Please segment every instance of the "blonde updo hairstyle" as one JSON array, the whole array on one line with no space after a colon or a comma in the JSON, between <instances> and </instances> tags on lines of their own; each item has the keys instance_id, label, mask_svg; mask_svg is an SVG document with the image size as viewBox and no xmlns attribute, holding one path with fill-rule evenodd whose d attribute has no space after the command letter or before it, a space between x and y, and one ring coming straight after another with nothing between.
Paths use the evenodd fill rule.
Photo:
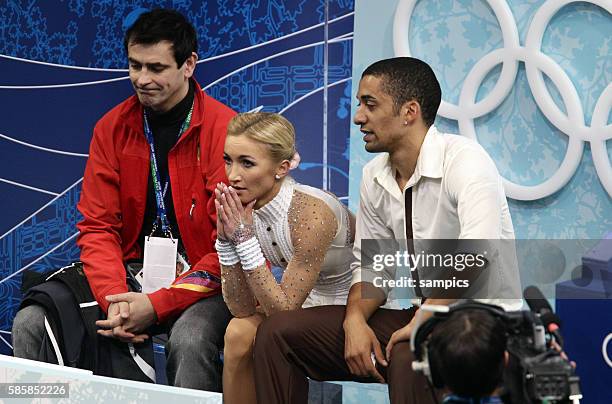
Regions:
<instances>
[{"instance_id":1,"label":"blonde updo hairstyle","mask_svg":"<svg viewBox=\"0 0 612 404\"><path fill-rule=\"evenodd\" d=\"M285 118L280 114L265 112L250 112L236 115L228 124L227 136L239 136L244 135L253 140L266 145L270 153L271 159L276 163L280 163L285 160L291 160L296 153L295 144L295 131L293 125Z\"/></svg>"}]
</instances>

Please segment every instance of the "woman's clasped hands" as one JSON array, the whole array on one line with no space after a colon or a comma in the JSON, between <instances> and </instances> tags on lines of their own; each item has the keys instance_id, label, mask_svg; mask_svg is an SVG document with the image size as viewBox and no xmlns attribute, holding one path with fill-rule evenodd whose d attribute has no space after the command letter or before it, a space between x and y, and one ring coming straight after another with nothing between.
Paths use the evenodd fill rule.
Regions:
<instances>
[{"instance_id":1,"label":"woman's clasped hands","mask_svg":"<svg viewBox=\"0 0 612 404\"><path fill-rule=\"evenodd\" d=\"M253 221L253 210L256 200L250 202L244 207L235 189L223 183L218 183L215 192L215 205L217 213L217 232L218 238L229 241L236 245L254 236Z\"/></svg>"}]
</instances>

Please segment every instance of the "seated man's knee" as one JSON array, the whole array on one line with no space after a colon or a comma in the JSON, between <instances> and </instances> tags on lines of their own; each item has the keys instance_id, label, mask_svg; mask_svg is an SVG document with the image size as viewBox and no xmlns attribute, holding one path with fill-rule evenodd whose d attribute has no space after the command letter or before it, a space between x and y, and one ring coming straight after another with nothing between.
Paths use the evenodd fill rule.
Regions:
<instances>
[{"instance_id":1,"label":"seated man's knee","mask_svg":"<svg viewBox=\"0 0 612 404\"><path fill-rule=\"evenodd\" d=\"M410 343L406 341L397 343L393 346L391 354L391 359L389 363L388 371L389 377L398 376L402 378L406 376L407 369L412 369L412 362L414 358L413 354L410 348Z\"/></svg>"},{"instance_id":2,"label":"seated man's knee","mask_svg":"<svg viewBox=\"0 0 612 404\"><path fill-rule=\"evenodd\" d=\"M282 340L290 339L296 332L300 334L303 332L297 329L295 319L295 312L291 311L282 311L274 314L267 318L259 325L255 339L255 355L258 351L263 354L268 348Z\"/></svg>"},{"instance_id":3,"label":"seated man's knee","mask_svg":"<svg viewBox=\"0 0 612 404\"><path fill-rule=\"evenodd\" d=\"M44 308L38 305L30 305L18 311L13 322L13 334L23 332L23 331L34 332L40 330L44 330L44 322L45 312Z\"/></svg>"},{"instance_id":4,"label":"seated man's knee","mask_svg":"<svg viewBox=\"0 0 612 404\"><path fill-rule=\"evenodd\" d=\"M248 355L252 355L253 343L258 327L248 320L239 318L233 318L230 322L226 330L224 340L224 355L225 361L237 360Z\"/></svg>"},{"instance_id":5,"label":"seated man's knee","mask_svg":"<svg viewBox=\"0 0 612 404\"><path fill-rule=\"evenodd\" d=\"M190 350L195 348L198 352L204 350L214 350L219 351L223 345L223 336L230 316L220 296L214 296L214 297L203 299L195 303L184 311L173 324L170 330L167 349Z\"/></svg>"},{"instance_id":6,"label":"seated man's knee","mask_svg":"<svg viewBox=\"0 0 612 404\"><path fill-rule=\"evenodd\" d=\"M217 347L209 337L204 328L198 327L197 326L191 327L185 324L175 324L170 333L166 347L169 354L182 352L193 356L194 352L213 351L218 351Z\"/></svg>"},{"instance_id":7,"label":"seated man's knee","mask_svg":"<svg viewBox=\"0 0 612 404\"><path fill-rule=\"evenodd\" d=\"M13 321L12 334L13 347L15 356L30 359L36 359L42 342L44 331L44 326L45 310L42 306L36 305L30 305L18 311Z\"/></svg>"}]
</instances>

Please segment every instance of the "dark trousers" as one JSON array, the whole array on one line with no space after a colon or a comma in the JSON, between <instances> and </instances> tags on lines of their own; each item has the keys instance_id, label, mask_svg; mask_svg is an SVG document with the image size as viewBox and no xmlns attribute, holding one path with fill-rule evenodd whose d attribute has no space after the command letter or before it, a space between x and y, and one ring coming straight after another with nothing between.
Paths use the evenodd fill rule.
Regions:
<instances>
[{"instance_id":1,"label":"dark trousers","mask_svg":"<svg viewBox=\"0 0 612 404\"><path fill-rule=\"evenodd\" d=\"M268 318L259 326L255 342L255 374L257 393L257 402L262 403L307 403L308 395L308 378L321 381L325 380L354 381L371 383L376 380L356 377L350 373L344 357L345 334L342 326L345 312L345 306L322 306L310 308L276 313ZM434 403L432 394L424 376L413 371L411 365L413 356L408 342L402 342L395 345L391 354L392 358L387 368L377 364L377 368L388 383L391 403ZM381 344L383 352L393 332L409 323L416 309L404 310L377 309L368 322Z\"/></svg>"}]
</instances>

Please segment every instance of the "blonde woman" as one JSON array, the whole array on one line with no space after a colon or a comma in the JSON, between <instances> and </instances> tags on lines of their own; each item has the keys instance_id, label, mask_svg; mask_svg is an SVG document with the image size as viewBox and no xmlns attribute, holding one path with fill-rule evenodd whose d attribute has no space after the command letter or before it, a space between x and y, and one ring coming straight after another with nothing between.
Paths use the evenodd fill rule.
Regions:
<instances>
[{"instance_id":1,"label":"blonde woman","mask_svg":"<svg viewBox=\"0 0 612 404\"><path fill-rule=\"evenodd\" d=\"M351 280L350 263L353 259L351 250L354 236L354 217L336 197L324 191L298 183L287 174L300 162L295 147L295 132L290 122L280 115L262 112L239 114L229 123L224 155L229 185L218 184L215 203L218 217L218 239L216 244L222 271L222 287L224 300L234 316L227 328L225 338L223 382L224 403L256 403L253 369L253 345L258 325L268 316L276 312L320 305L345 304ZM266 262L284 269L282 280L277 283Z\"/></svg>"}]
</instances>

